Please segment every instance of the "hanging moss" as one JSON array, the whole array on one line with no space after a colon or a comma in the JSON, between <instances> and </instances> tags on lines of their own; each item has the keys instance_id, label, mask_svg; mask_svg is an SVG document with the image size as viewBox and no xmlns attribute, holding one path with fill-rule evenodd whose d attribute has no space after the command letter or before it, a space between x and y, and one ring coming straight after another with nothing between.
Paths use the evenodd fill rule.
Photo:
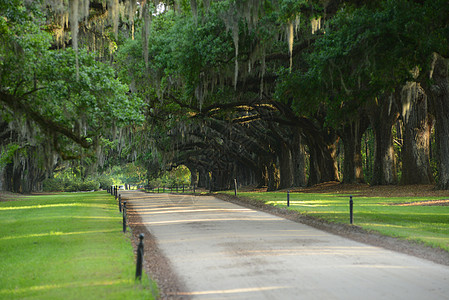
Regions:
<instances>
[{"instance_id":1,"label":"hanging moss","mask_svg":"<svg viewBox=\"0 0 449 300\"><path fill-rule=\"evenodd\" d=\"M133 41L134 39L134 34L135 30L134 23L134 18L136 11L137 4L137 0L131 0L127 2L128 4L128 10L127 8L128 14L128 22L130 26L131 32L131 37Z\"/></svg>"},{"instance_id":2,"label":"hanging moss","mask_svg":"<svg viewBox=\"0 0 449 300\"><path fill-rule=\"evenodd\" d=\"M149 40L150 28L152 19L152 15L150 14L149 5L147 2L146 4L144 4L142 8L144 23L144 30L142 31L143 49L143 54L146 68L148 68L149 58L148 59L149 53L148 55L149 47Z\"/></svg>"},{"instance_id":3,"label":"hanging moss","mask_svg":"<svg viewBox=\"0 0 449 300\"><path fill-rule=\"evenodd\" d=\"M312 34L314 34L321 29L321 17L317 17L319 18L312 18L311 21L311 30Z\"/></svg>"},{"instance_id":4,"label":"hanging moss","mask_svg":"<svg viewBox=\"0 0 449 300\"><path fill-rule=\"evenodd\" d=\"M79 78L79 69L78 48L78 28L79 30L78 17L79 4L78 0L74 0L70 1L70 25L72 37L72 46L76 53L76 75L77 81Z\"/></svg>"},{"instance_id":5,"label":"hanging moss","mask_svg":"<svg viewBox=\"0 0 449 300\"><path fill-rule=\"evenodd\" d=\"M287 34L289 54L289 70L291 73L292 66L293 48L294 39L294 35L293 22L290 22L287 26Z\"/></svg>"}]
</instances>

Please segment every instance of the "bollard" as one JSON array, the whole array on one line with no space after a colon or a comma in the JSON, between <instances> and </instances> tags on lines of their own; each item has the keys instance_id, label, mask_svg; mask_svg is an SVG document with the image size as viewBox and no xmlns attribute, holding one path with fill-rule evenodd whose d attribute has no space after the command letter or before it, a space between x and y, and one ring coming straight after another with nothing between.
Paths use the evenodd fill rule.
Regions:
<instances>
[{"instance_id":1,"label":"bollard","mask_svg":"<svg viewBox=\"0 0 449 300\"><path fill-rule=\"evenodd\" d=\"M183 183L182 185L182 193L186 192L185 191L185 188Z\"/></svg>"},{"instance_id":2,"label":"bollard","mask_svg":"<svg viewBox=\"0 0 449 300\"><path fill-rule=\"evenodd\" d=\"M237 180L235 177L234 182L234 189L235 195L237 198Z\"/></svg>"},{"instance_id":3,"label":"bollard","mask_svg":"<svg viewBox=\"0 0 449 300\"><path fill-rule=\"evenodd\" d=\"M290 192L288 189L287 194L287 207L291 206L290 205Z\"/></svg>"},{"instance_id":4,"label":"bollard","mask_svg":"<svg viewBox=\"0 0 449 300\"><path fill-rule=\"evenodd\" d=\"M121 212L122 211L121 206L121 194L119 194L118 199L119 212Z\"/></svg>"},{"instance_id":5,"label":"bollard","mask_svg":"<svg viewBox=\"0 0 449 300\"><path fill-rule=\"evenodd\" d=\"M350 211L350 223L352 226L353 222L353 200L351 195L350 197L349 205Z\"/></svg>"},{"instance_id":6,"label":"bollard","mask_svg":"<svg viewBox=\"0 0 449 300\"><path fill-rule=\"evenodd\" d=\"M136 279L137 279L141 280L142 274L142 268L144 251L144 247L143 243L144 235L143 233L140 233L139 237L140 241L138 245L137 251L136 268Z\"/></svg>"},{"instance_id":7,"label":"bollard","mask_svg":"<svg viewBox=\"0 0 449 300\"><path fill-rule=\"evenodd\" d=\"M195 184L193 184L193 194L195 194Z\"/></svg>"},{"instance_id":8,"label":"bollard","mask_svg":"<svg viewBox=\"0 0 449 300\"><path fill-rule=\"evenodd\" d=\"M125 234L126 230L126 201L123 201L123 231Z\"/></svg>"}]
</instances>

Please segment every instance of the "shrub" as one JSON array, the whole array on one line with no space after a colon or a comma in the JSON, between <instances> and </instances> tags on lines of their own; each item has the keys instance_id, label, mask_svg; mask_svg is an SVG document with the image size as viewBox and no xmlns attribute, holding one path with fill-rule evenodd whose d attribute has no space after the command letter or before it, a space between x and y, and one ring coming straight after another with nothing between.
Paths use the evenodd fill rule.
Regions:
<instances>
[{"instance_id":1,"label":"shrub","mask_svg":"<svg viewBox=\"0 0 449 300\"><path fill-rule=\"evenodd\" d=\"M98 177L97 180L101 189L105 189L115 184L112 178L106 175L102 175Z\"/></svg>"},{"instance_id":2,"label":"shrub","mask_svg":"<svg viewBox=\"0 0 449 300\"><path fill-rule=\"evenodd\" d=\"M78 187L79 191L85 191L98 190L100 186L100 184L98 181L94 180L87 180L85 181L80 183Z\"/></svg>"},{"instance_id":3,"label":"shrub","mask_svg":"<svg viewBox=\"0 0 449 300\"><path fill-rule=\"evenodd\" d=\"M43 191L45 192L64 191L65 189L63 180L56 178L49 178L43 181Z\"/></svg>"}]
</instances>

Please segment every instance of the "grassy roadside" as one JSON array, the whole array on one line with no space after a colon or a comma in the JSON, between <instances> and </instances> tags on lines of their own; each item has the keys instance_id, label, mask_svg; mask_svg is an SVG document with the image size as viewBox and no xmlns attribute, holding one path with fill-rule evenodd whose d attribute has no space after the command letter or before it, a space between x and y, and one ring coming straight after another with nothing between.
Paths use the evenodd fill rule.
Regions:
<instances>
[{"instance_id":1,"label":"grassy roadside","mask_svg":"<svg viewBox=\"0 0 449 300\"><path fill-rule=\"evenodd\" d=\"M394 204L442 199L446 199L449 197L372 197L354 196L354 224L368 230L373 230L382 234L422 243L449 251L449 206L399 206ZM333 193L290 193L290 205L289 209L297 211L303 214L326 220L330 222L349 224L349 194ZM237 195L250 198L274 206L287 208L287 196L285 192L241 192Z\"/></svg>"},{"instance_id":2,"label":"grassy roadside","mask_svg":"<svg viewBox=\"0 0 449 300\"><path fill-rule=\"evenodd\" d=\"M142 283L134 281L135 269L134 256L129 234L122 234L122 220L113 197L104 192L93 193L66 193L60 194L22 197L18 201L0 202L0 299L153 299L152 291L157 289L145 275L142 279Z\"/></svg>"}]
</instances>

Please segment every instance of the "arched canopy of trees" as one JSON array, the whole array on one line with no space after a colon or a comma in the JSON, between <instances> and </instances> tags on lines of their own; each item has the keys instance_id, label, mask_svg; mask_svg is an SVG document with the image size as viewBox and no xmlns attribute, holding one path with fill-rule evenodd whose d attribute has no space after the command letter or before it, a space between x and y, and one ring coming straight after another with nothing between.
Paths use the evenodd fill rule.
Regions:
<instances>
[{"instance_id":1,"label":"arched canopy of trees","mask_svg":"<svg viewBox=\"0 0 449 300\"><path fill-rule=\"evenodd\" d=\"M377 184L428 184L436 182L440 188L449 189L449 73L449 3L445 1L380 0L376 1L301 0L149 1L25 1L15 0L16 6L0 5L1 57L1 103L2 167L7 188L11 190L32 190L47 176L63 161L76 158L93 170L125 160L137 161L148 169L148 177L181 164L189 168L197 185L216 190L229 188L236 177L241 184L266 186L271 190L335 181Z\"/></svg>"}]
</instances>

